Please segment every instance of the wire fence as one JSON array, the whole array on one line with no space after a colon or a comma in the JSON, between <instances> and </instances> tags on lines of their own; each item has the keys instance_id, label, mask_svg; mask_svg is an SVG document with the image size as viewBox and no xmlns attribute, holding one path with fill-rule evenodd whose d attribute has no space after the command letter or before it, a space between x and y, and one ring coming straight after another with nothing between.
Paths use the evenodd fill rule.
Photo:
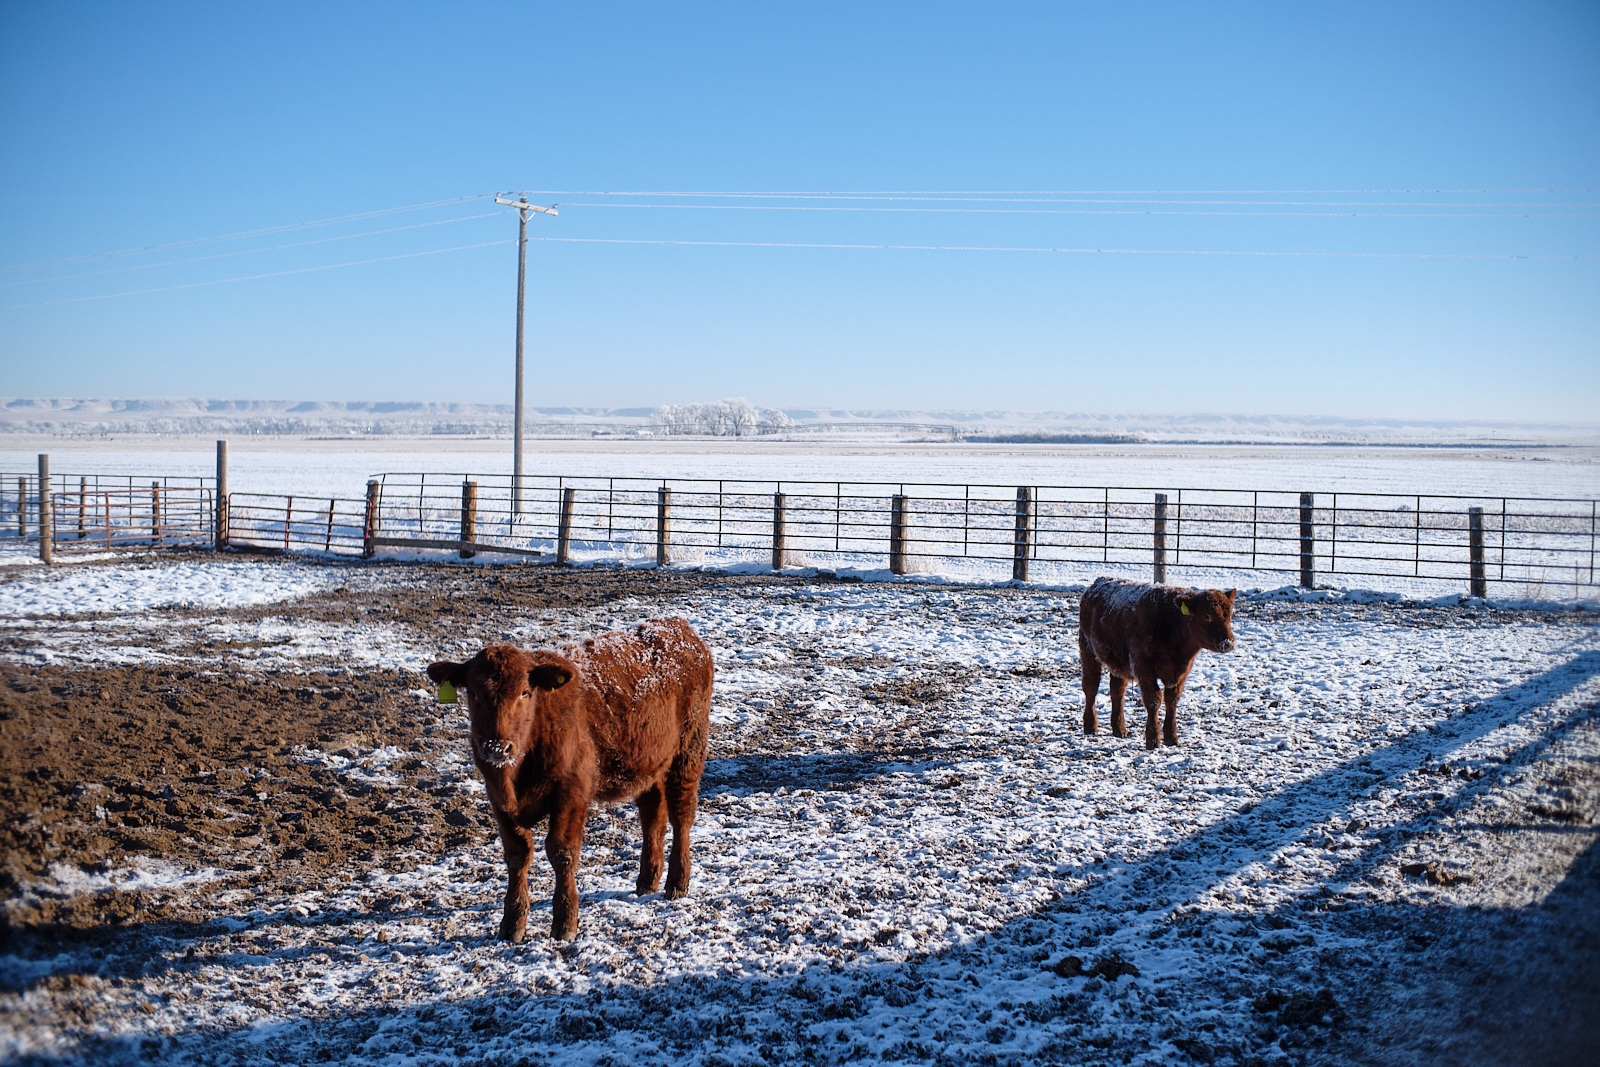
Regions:
<instances>
[{"instance_id":1,"label":"wire fence","mask_svg":"<svg viewBox=\"0 0 1600 1067\"><path fill-rule=\"evenodd\" d=\"M224 543L232 547L285 550L303 550L356 555L365 553L365 500L303 496L229 493Z\"/></svg>"},{"instance_id":2,"label":"wire fence","mask_svg":"<svg viewBox=\"0 0 1600 1067\"><path fill-rule=\"evenodd\" d=\"M216 508L215 479L203 477L155 475L115 475L63 473L50 476L51 546L59 551L100 550L123 547L192 545L213 543ZM0 473L0 539L37 540L42 524L40 481L36 472Z\"/></svg>"},{"instance_id":3,"label":"wire fence","mask_svg":"<svg viewBox=\"0 0 1600 1067\"><path fill-rule=\"evenodd\" d=\"M1158 581L1185 574L1196 580L1218 573L1292 574L1306 587L1341 577L1432 581L1486 595L1585 599L1597 596L1600 504L1594 499L1096 487L525 476L514 514L511 476L399 472L373 476L365 499L232 493L217 507L216 478L58 473L50 477L51 546L58 551L211 544L244 548L370 556L385 548L442 549L460 554L548 557L562 562L609 558L702 559L887 569L900 574L959 566L976 577L1038 579L1071 565L1146 570ZM38 475L0 472L0 538L37 539L40 526Z\"/></svg>"},{"instance_id":4,"label":"wire fence","mask_svg":"<svg viewBox=\"0 0 1600 1067\"><path fill-rule=\"evenodd\" d=\"M895 572L936 569L940 561L973 560L1026 579L1033 564L1096 564L1151 568L1158 581L1170 570L1294 573L1306 586L1331 575L1419 579L1464 584L1480 596L1493 583L1502 594L1593 597L1600 511L1594 499L1284 492L1180 489L861 482L782 482L678 479L524 477L520 512L512 514L511 477L386 472L368 486L374 535L386 541L470 542L475 550L543 551L563 560L625 549L665 561L711 550L726 558L770 559L776 567L798 560L886 559Z\"/></svg>"}]
</instances>

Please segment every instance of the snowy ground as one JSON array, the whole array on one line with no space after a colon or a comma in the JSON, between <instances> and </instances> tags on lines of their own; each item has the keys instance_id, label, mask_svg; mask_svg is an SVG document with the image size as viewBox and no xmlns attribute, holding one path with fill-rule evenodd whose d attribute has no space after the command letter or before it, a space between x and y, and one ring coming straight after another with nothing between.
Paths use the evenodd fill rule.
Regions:
<instances>
[{"instance_id":1,"label":"snowy ground","mask_svg":"<svg viewBox=\"0 0 1600 1067\"><path fill-rule=\"evenodd\" d=\"M713 756L702 791L694 881L686 900L632 895L639 843L631 809L593 813L585 846L579 941L493 942L504 875L492 841L449 854L396 853L380 866L249 896L212 872L146 863L104 873L59 869L27 894L90 893L130 884L202 905L211 920L142 939L137 957L107 947L0 957L0 1057L16 1062L463 1064L467 1063L1068 1062L1464 1062L1483 1039L1455 1017L1389 1028L1371 998L1418 996L1411 925L1363 926L1356 917L1396 911L1433 918L1538 908L1592 843L1600 742L1600 637L1594 615L1255 598L1240 601L1236 654L1201 657L1179 710L1180 748L1146 752L1138 738L1083 737L1075 635L1076 591L794 580L580 609L474 615L457 633L461 651L502 636L527 644L667 614L684 614L713 647L718 665ZM156 586L182 613L64 614L50 602L68 588L31 567L0 586L0 613L21 657L62 664L157 662L201 638L251 647L217 654L201 670L419 668L456 650L435 636L379 624L332 627L296 622L296 598L332 585L407 586L413 570L271 562L247 596L247 564L147 563L96 567L105 590ZM384 746L340 754L302 750L360 788L405 792L404 751ZM439 708L425 774L477 791L454 713ZM549 877L540 862L531 931L548 919ZM282 615L235 618L234 608L279 601ZM435 711L421 674L412 674L420 714Z\"/></svg>"},{"instance_id":2,"label":"snowy ground","mask_svg":"<svg viewBox=\"0 0 1600 1067\"><path fill-rule=\"evenodd\" d=\"M1600 449L1591 442L1511 447L1479 446L1428 448L1334 446L996 445L794 442L769 443L704 439L680 442L537 441L528 445L524 469L529 476L682 478L745 480L831 481L1229 489L1329 493L1401 493L1592 498L1600 494ZM513 461L505 441L485 447L467 442L396 441L390 449L356 450L347 442L302 441L289 449L236 440L231 445L230 486L233 492L362 498L367 477L384 471L510 475ZM135 439L127 447L85 448L80 441L41 442L34 450L0 449L0 473L25 474L37 471L37 452L50 452L56 474L214 476L215 450L209 443L173 448Z\"/></svg>"}]
</instances>

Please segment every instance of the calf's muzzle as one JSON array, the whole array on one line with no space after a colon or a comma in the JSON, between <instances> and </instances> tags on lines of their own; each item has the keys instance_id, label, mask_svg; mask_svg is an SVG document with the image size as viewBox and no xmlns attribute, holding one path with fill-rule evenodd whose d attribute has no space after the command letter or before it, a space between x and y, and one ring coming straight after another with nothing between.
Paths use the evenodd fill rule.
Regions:
<instances>
[{"instance_id":1,"label":"calf's muzzle","mask_svg":"<svg viewBox=\"0 0 1600 1067\"><path fill-rule=\"evenodd\" d=\"M517 754L515 748L511 743L503 740L495 739L490 740L480 739L477 743L479 756L486 763L495 767L504 767L509 766L517 760Z\"/></svg>"}]
</instances>

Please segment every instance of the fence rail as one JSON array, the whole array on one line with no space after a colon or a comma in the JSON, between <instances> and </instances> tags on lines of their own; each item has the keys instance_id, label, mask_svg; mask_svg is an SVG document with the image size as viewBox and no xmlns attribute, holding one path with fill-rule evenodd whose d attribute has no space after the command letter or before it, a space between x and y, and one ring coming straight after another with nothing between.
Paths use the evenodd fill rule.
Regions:
<instances>
[{"instance_id":1,"label":"fence rail","mask_svg":"<svg viewBox=\"0 0 1600 1067\"><path fill-rule=\"evenodd\" d=\"M877 556L899 574L941 558L1009 563L1013 577L1027 579L1030 563L1109 564L1168 570L1237 570L1293 574L1306 586L1323 576L1412 578L1465 583L1479 596L1491 585L1542 595L1594 595L1600 510L1593 499L1567 499L1094 487L669 479L524 477L521 512L512 515L510 477L386 472L368 484L374 536L471 540L478 545L551 552L564 562L571 554L628 546L666 562L688 550L720 550L772 559L775 567L800 556Z\"/></svg>"},{"instance_id":2,"label":"fence rail","mask_svg":"<svg viewBox=\"0 0 1600 1067\"><path fill-rule=\"evenodd\" d=\"M214 539L215 494L208 488L166 488L154 480L148 488L83 490L51 493L51 545L57 552L88 551L141 546L153 547L210 544Z\"/></svg>"},{"instance_id":3,"label":"fence rail","mask_svg":"<svg viewBox=\"0 0 1600 1067\"><path fill-rule=\"evenodd\" d=\"M286 550L296 549L359 555L365 551L366 517L364 500L306 496L257 494L235 492L228 495L226 544L233 547Z\"/></svg>"},{"instance_id":4,"label":"fence rail","mask_svg":"<svg viewBox=\"0 0 1600 1067\"><path fill-rule=\"evenodd\" d=\"M1600 548L1600 503L1593 499L1245 491L1138 487L1011 486L988 484L524 477L520 510L513 514L511 476L390 472L373 477L365 499L230 493L216 494L221 478L52 474L42 498L38 473L0 473L0 537L37 539L43 517L53 516L42 552L205 544L371 556L381 547L405 547L571 559L620 553L667 563L700 553L770 562L776 570L803 561L860 566L882 559L899 575L960 559L1024 581L1058 563L1148 569L1156 579L1213 570L1293 574L1306 587L1331 576L1412 579L1465 585L1471 593L1584 598L1600 594L1595 571Z\"/></svg>"},{"instance_id":5,"label":"fence rail","mask_svg":"<svg viewBox=\"0 0 1600 1067\"><path fill-rule=\"evenodd\" d=\"M203 477L152 475L109 475L66 472L50 474L47 494L41 494L38 472L0 472L0 540L38 540L45 515L51 516L49 547L61 551L90 550L147 545L177 546L204 543L214 537L215 509L215 479Z\"/></svg>"}]
</instances>

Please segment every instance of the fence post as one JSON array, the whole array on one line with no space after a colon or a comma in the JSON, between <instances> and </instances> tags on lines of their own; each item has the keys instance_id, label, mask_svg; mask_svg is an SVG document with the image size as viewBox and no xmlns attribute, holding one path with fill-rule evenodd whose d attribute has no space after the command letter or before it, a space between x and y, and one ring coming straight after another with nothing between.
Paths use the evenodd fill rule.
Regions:
<instances>
[{"instance_id":1,"label":"fence post","mask_svg":"<svg viewBox=\"0 0 1600 1067\"><path fill-rule=\"evenodd\" d=\"M890 550L890 571L896 575L903 575L907 573L905 543L905 496L901 494L894 494L891 501Z\"/></svg>"},{"instance_id":2,"label":"fence post","mask_svg":"<svg viewBox=\"0 0 1600 1067\"><path fill-rule=\"evenodd\" d=\"M1153 583L1164 584L1166 580L1166 541L1167 495L1163 493L1157 493L1154 497L1153 554Z\"/></svg>"},{"instance_id":3,"label":"fence post","mask_svg":"<svg viewBox=\"0 0 1600 1067\"><path fill-rule=\"evenodd\" d=\"M563 487L558 530L557 563L566 564L570 559L570 550L571 532L575 501L575 487Z\"/></svg>"},{"instance_id":4,"label":"fence post","mask_svg":"<svg viewBox=\"0 0 1600 1067\"><path fill-rule=\"evenodd\" d=\"M50 467L48 454L38 454L40 547L39 557L47 566L53 562L53 533Z\"/></svg>"},{"instance_id":5,"label":"fence post","mask_svg":"<svg viewBox=\"0 0 1600 1067\"><path fill-rule=\"evenodd\" d=\"M1016 491L1014 538L1013 581L1029 581L1029 553L1031 537L1031 489L1027 487L1018 487Z\"/></svg>"},{"instance_id":6,"label":"fence post","mask_svg":"<svg viewBox=\"0 0 1600 1067\"><path fill-rule=\"evenodd\" d=\"M1483 533L1483 509L1479 507L1469 507L1469 533L1470 595L1477 598L1486 598L1486 582L1484 562Z\"/></svg>"},{"instance_id":7,"label":"fence post","mask_svg":"<svg viewBox=\"0 0 1600 1067\"><path fill-rule=\"evenodd\" d=\"M229 519L228 444L227 440L218 440L216 462L216 509L214 533L215 537L215 548L221 550L229 545Z\"/></svg>"},{"instance_id":8,"label":"fence post","mask_svg":"<svg viewBox=\"0 0 1600 1067\"><path fill-rule=\"evenodd\" d=\"M664 486L658 489L656 558L658 567L670 565L671 517L671 489Z\"/></svg>"},{"instance_id":9,"label":"fence post","mask_svg":"<svg viewBox=\"0 0 1600 1067\"><path fill-rule=\"evenodd\" d=\"M86 502L87 476L80 476L80 482L78 508L78 521L77 540L82 541L86 536Z\"/></svg>"},{"instance_id":10,"label":"fence post","mask_svg":"<svg viewBox=\"0 0 1600 1067\"><path fill-rule=\"evenodd\" d=\"M159 546L162 540L160 494L160 485L158 481L152 481L151 490L151 498L152 546Z\"/></svg>"},{"instance_id":11,"label":"fence post","mask_svg":"<svg viewBox=\"0 0 1600 1067\"><path fill-rule=\"evenodd\" d=\"M785 493L775 492L773 498L772 568L775 571L781 571L785 565Z\"/></svg>"},{"instance_id":12,"label":"fence post","mask_svg":"<svg viewBox=\"0 0 1600 1067\"><path fill-rule=\"evenodd\" d=\"M285 515L283 537L283 547L286 552L290 547L290 539L292 519L292 509L294 497L291 495L286 498Z\"/></svg>"},{"instance_id":13,"label":"fence post","mask_svg":"<svg viewBox=\"0 0 1600 1067\"><path fill-rule=\"evenodd\" d=\"M1300 542L1300 586L1309 589L1315 588L1314 573L1314 535L1313 520L1314 494L1301 492L1299 508Z\"/></svg>"},{"instance_id":14,"label":"fence post","mask_svg":"<svg viewBox=\"0 0 1600 1067\"><path fill-rule=\"evenodd\" d=\"M376 546L372 543L378 532L378 503L379 483L375 480L368 480L367 487L363 531L363 558L373 558Z\"/></svg>"},{"instance_id":15,"label":"fence post","mask_svg":"<svg viewBox=\"0 0 1600 1067\"><path fill-rule=\"evenodd\" d=\"M336 499L330 498L325 539L325 552L331 551L331 543L332 531L334 523Z\"/></svg>"},{"instance_id":16,"label":"fence post","mask_svg":"<svg viewBox=\"0 0 1600 1067\"><path fill-rule=\"evenodd\" d=\"M460 539L462 546L459 551L460 558L470 558L475 556L475 550L467 546L475 541L475 535L478 483L474 481L463 481L462 492L460 523Z\"/></svg>"},{"instance_id":17,"label":"fence post","mask_svg":"<svg viewBox=\"0 0 1600 1067\"><path fill-rule=\"evenodd\" d=\"M18 492L18 536L19 540L26 538L27 485L25 476L17 478Z\"/></svg>"}]
</instances>

